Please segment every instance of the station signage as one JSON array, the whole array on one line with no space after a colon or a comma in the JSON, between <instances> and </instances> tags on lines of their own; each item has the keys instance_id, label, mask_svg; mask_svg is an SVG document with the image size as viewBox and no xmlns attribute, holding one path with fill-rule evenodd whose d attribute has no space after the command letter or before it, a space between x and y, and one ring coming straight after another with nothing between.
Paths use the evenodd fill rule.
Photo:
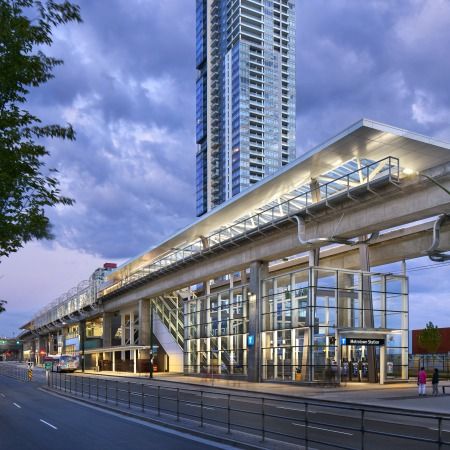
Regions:
<instances>
[{"instance_id":1,"label":"station signage","mask_svg":"<svg viewBox=\"0 0 450 450\"><path fill-rule=\"evenodd\" d=\"M341 345L357 345L374 346L378 346L385 345L385 339L371 338L341 338L340 341Z\"/></svg>"}]
</instances>

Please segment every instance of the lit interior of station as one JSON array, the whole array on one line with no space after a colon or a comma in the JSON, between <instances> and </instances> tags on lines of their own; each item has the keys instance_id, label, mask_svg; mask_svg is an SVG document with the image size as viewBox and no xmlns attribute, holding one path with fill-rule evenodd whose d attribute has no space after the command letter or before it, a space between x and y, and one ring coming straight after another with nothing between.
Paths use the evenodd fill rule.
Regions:
<instances>
[{"instance_id":1,"label":"lit interior of station","mask_svg":"<svg viewBox=\"0 0 450 450\"><path fill-rule=\"evenodd\" d=\"M447 183L450 170L450 145L372 121L362 120L267 178L208 213L164 241L114 270L98 269L90 278L40 311L24 327L23 337L29 357L37 359L40 353L77 353L82 356L84 369L141 372L147 371L150 349L157 355L158 370L162 372L181 372L187 375L234 377L256 382L269 381L310 383L351 381L378 383L408 379L408 279L405 272L397 275L373 272L374 267L423 255L432 242L434 218L449 207L448 195L419 174L425 173ZM449 250L448 234L442 233L439 251Z\"/></svg>"}]
</instances>

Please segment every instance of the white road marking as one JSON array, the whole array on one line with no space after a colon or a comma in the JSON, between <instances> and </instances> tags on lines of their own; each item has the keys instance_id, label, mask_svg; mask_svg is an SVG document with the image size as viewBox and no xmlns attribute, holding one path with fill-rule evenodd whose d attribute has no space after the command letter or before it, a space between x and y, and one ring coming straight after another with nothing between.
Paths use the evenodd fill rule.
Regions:
<instances>
[{"instance_id":1,"label":"white road marking","mask_svg":"<svg viewBox=\"0 0 450 450\"><path fill-rule=\"evenodd\" d=\"M58 428L53 425L47 422L42 419L40 419L41 422L56 430L58 430L56 429Z\"/></svg>"},{"instance_id":2,"label":"white road marking","mask_svg":"<svg viewBox=\"0 0 450 450\"><path fill-rule=\"evenodd\" d=\"M0 396L4 398L6 398L5 394L1 393L0 392Z\"/></svg>"},{"instance_id":3,"label":"white road marking","mask_svg":"<svg viewBox=\"0 0 450 450\"><path fill-rule=\"evenodd\" d=\"M21 409L21 406L16 403L13 403L13 405L20 409Z\"/></svg>"},{"instance_id":4,"label":"white road marking","mask_svg":"<svg viewBox=\"0 0 450 450\"><path fill-rule=\"evenodd\" d=\"M296 408L292 408L279 406L275 408L278 408L276 409L292 410L292 411L305 412L305 410ZM309 412L310 414L314 412Z\"/></svg>"},{"instance_id":5,"label":"white road marking","mask_svg":"<svg viewBox=\"0 0 450 450\"><path fill-rule=\"evenodd\" d=\"M199 408L203 405L194 404L190 403L186 403L186 405L195 407L199 407ZM203 406L203 410L204 409L214 410L216 408L212 407Z\"/></svg>"},{"instance_id":6,"label":"white road marking","mask_svg":"<svg viewBox=\"0 0 450 450\"><path fill-rule=\"evenodd\" d=\"M317 427L309 425L308 424L308 428L314 429L331 432L334 433L346 435L353 436L353 433L344 432L325 428ZM298 426L305 427L305 424L293 423L295 422L291 423L296 426Z\"/></svg>"}]
</instances>

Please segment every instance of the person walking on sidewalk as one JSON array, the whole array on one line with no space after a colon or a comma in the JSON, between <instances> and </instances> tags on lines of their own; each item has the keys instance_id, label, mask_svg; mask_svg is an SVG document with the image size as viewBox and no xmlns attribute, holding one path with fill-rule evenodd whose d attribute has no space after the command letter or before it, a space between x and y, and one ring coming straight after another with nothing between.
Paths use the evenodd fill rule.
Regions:
<instances>
[{"instance_id":1,"label":"person walking on sidewalk","mask_svg":"<svg viewBox=\"0 0 450 450\"><path fill-rule=\"evenodd\" d=\"M154 361L154 357L152 353L150 353L149 358L149 378L152 379L153 377L153 373L154 369L153 367Z\"/></svg>"},{"instance_id":2,"label":"person walking on sidewalk","mask_svg":"<svg viewBox=\"0 0 450 450\"><path fill-rule=\"evenodd\" d=\"M434 396L438 396L438 392L439 376L439 372L437 368L435 368L432 378L432 395Z\"/></svg>"},{"instance_id":3,"label":"person walking on sidewalk","mask_svg":"<svg viewBox=\"0 0 450 450\"><path fill-rule=\"evenodd\" d=\"M418 390L419 396L425 396L426 394L426 384L427 376L423 366L421 368L418 374L418 378L417 382L418 386Z\"/></svg>"}]
</instances>

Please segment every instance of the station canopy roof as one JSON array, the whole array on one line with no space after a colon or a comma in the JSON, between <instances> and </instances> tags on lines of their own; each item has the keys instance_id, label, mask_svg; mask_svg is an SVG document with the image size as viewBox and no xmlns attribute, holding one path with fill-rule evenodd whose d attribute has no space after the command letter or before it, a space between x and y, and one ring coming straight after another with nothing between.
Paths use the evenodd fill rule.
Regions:
<instances>
[{"instance_id":1,"label":"station canopy roof","mask_svg":"<svg viewBox=\"0 0 450 450\"><path fill-rule=\"evenodd\" d=\"M212 210L161 243L123 264L109 276L109 284L125 279L135 272L153 265L160 267L163 261L169 262L177 260L179 253L194 252L202 248L202 238L214 236L227 229L236 230L245 221L266 210L310 191L311 180L316 180L320 183L328 183L328 189L338 189L339 182L331 182L347 175L348 182L357 185L359 169L365 166L373 167L373 173L380 172L384 167L382 163L377 167L374 163L391 157L399 160L401 170L408 169L409 173L419 172L446 162L450 161L450 144L425 136L366 119L362 119L327 141L304 154L272 175L266 178Z\"/></svg>"}]
</instances>

